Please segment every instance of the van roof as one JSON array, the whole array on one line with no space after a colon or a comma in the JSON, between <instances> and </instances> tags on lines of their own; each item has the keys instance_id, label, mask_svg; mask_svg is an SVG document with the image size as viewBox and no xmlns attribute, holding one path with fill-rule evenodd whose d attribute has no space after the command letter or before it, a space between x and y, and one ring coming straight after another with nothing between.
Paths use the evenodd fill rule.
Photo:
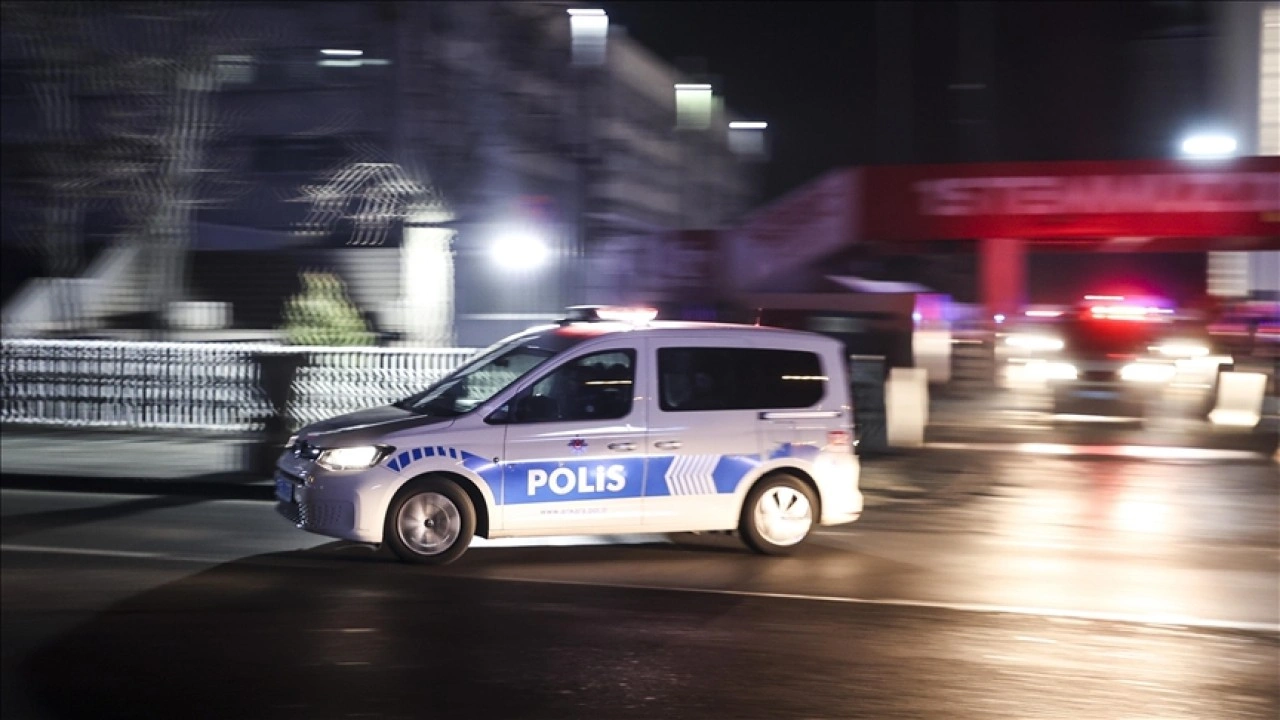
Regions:
<instances>
[{"instance_id":1,"label":"van roof","mask_svg":"<svg viewBox=\"0 0 1280 720\"><path fill-rule=\"evenodd\" d=\"M774 327L739 324L687 321L654 321L641 325L634 325L622 322L573 322L530 329L529 333L547 333L565 337L601 337L612 334L630 332L641 332L649 334L679 336L687 333L708 337L729 337L747 335L753 337L768 337L791 341L803 339L813 341L826 341L837 345L837 341L815 333Z\"/></svg>"}]
</instances>

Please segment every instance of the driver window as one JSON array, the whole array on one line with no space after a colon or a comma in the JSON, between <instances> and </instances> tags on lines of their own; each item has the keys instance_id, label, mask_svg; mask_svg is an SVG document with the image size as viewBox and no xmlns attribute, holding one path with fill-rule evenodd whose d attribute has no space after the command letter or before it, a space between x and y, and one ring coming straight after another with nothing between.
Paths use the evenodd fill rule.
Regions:
<instances>
[{"instance_id":1,"label":"driver window","mask_svg":"<svg viewBox=\"0 0 1280 720\"><path fill-rule=\"evenodd\" d=\"M557 368L518 395L513 402L512 422L529 423L562 421L597 421L623 418L630 414L634 395L634 352L629 350L615 350L583 356Z\"/></svg>"}]
</instances>

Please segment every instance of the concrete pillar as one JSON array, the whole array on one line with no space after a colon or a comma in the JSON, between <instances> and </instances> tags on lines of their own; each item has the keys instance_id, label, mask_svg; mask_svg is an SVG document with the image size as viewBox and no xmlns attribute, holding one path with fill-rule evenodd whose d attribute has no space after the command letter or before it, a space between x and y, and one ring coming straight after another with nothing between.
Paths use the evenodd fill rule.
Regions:
<instances>
[{"instance_id":1,"label":"concrete pillar","mask_svg":"<svg viewBox=\"0 0 1280 720\"><path fill-rule=\"evenodd\" d=\"M1025 303L1026 263L1024 240L1012 238L988 238L979 240L979 257L978 268L980 279L981 302L989 317L999 314L1011 317Z\"/></svg>"},{"instance_id":2,"label":"concrete pillar","mask_svg":"<svg viewBox=\"0 0 1280 720\"><path fill-rule=\"evenodd\" d=\"M410 343L430 347L447 347L454 343L455 276L453 242L455 232L451 229L439 227L406 227L404 233L401 288L403 293L398 328Z\"/></svg>"}]
</instances>

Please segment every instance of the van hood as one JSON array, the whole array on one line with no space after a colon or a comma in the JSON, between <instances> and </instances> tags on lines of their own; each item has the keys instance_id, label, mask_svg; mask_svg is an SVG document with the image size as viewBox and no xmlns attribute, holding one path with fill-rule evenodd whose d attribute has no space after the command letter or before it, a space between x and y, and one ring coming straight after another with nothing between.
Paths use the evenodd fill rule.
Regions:
<instances>
[{"instance_id":1,"label":"van hood","mask_svg":"<svg viewBox=\"0 0 1280 720\"><path fill-rule=\"evenodd\" d=\"M437 424L442 430L452 424L453 418L424 416L392 405L388 405L354 412L334 417L308 425L298 431L297 436L311 444L326 447L341 445L373 444L383 439L388 434L407 429Z\"/></svg>"}]
</instances>

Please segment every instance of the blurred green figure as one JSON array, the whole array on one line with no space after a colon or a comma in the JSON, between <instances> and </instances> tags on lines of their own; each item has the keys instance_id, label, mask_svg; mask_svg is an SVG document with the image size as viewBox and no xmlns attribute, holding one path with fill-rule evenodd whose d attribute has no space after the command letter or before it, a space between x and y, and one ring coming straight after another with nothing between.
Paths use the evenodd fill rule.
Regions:
<instances>
[{"instance_id":1,"label":"blurred green figure","mask_svg":"<svg viewBox=\"0 0 1280 720\"><path fill-rule=\"evenodd\" d=\"M332 273L304 272L301 276L303 288L300 293L289 299L285 309L285 332L289 343L295 345L326 346L344 346L371 345L374 341L374 334L370 332L361 314L347 295L340 279Z\"/></svg>"}]
</instances>

